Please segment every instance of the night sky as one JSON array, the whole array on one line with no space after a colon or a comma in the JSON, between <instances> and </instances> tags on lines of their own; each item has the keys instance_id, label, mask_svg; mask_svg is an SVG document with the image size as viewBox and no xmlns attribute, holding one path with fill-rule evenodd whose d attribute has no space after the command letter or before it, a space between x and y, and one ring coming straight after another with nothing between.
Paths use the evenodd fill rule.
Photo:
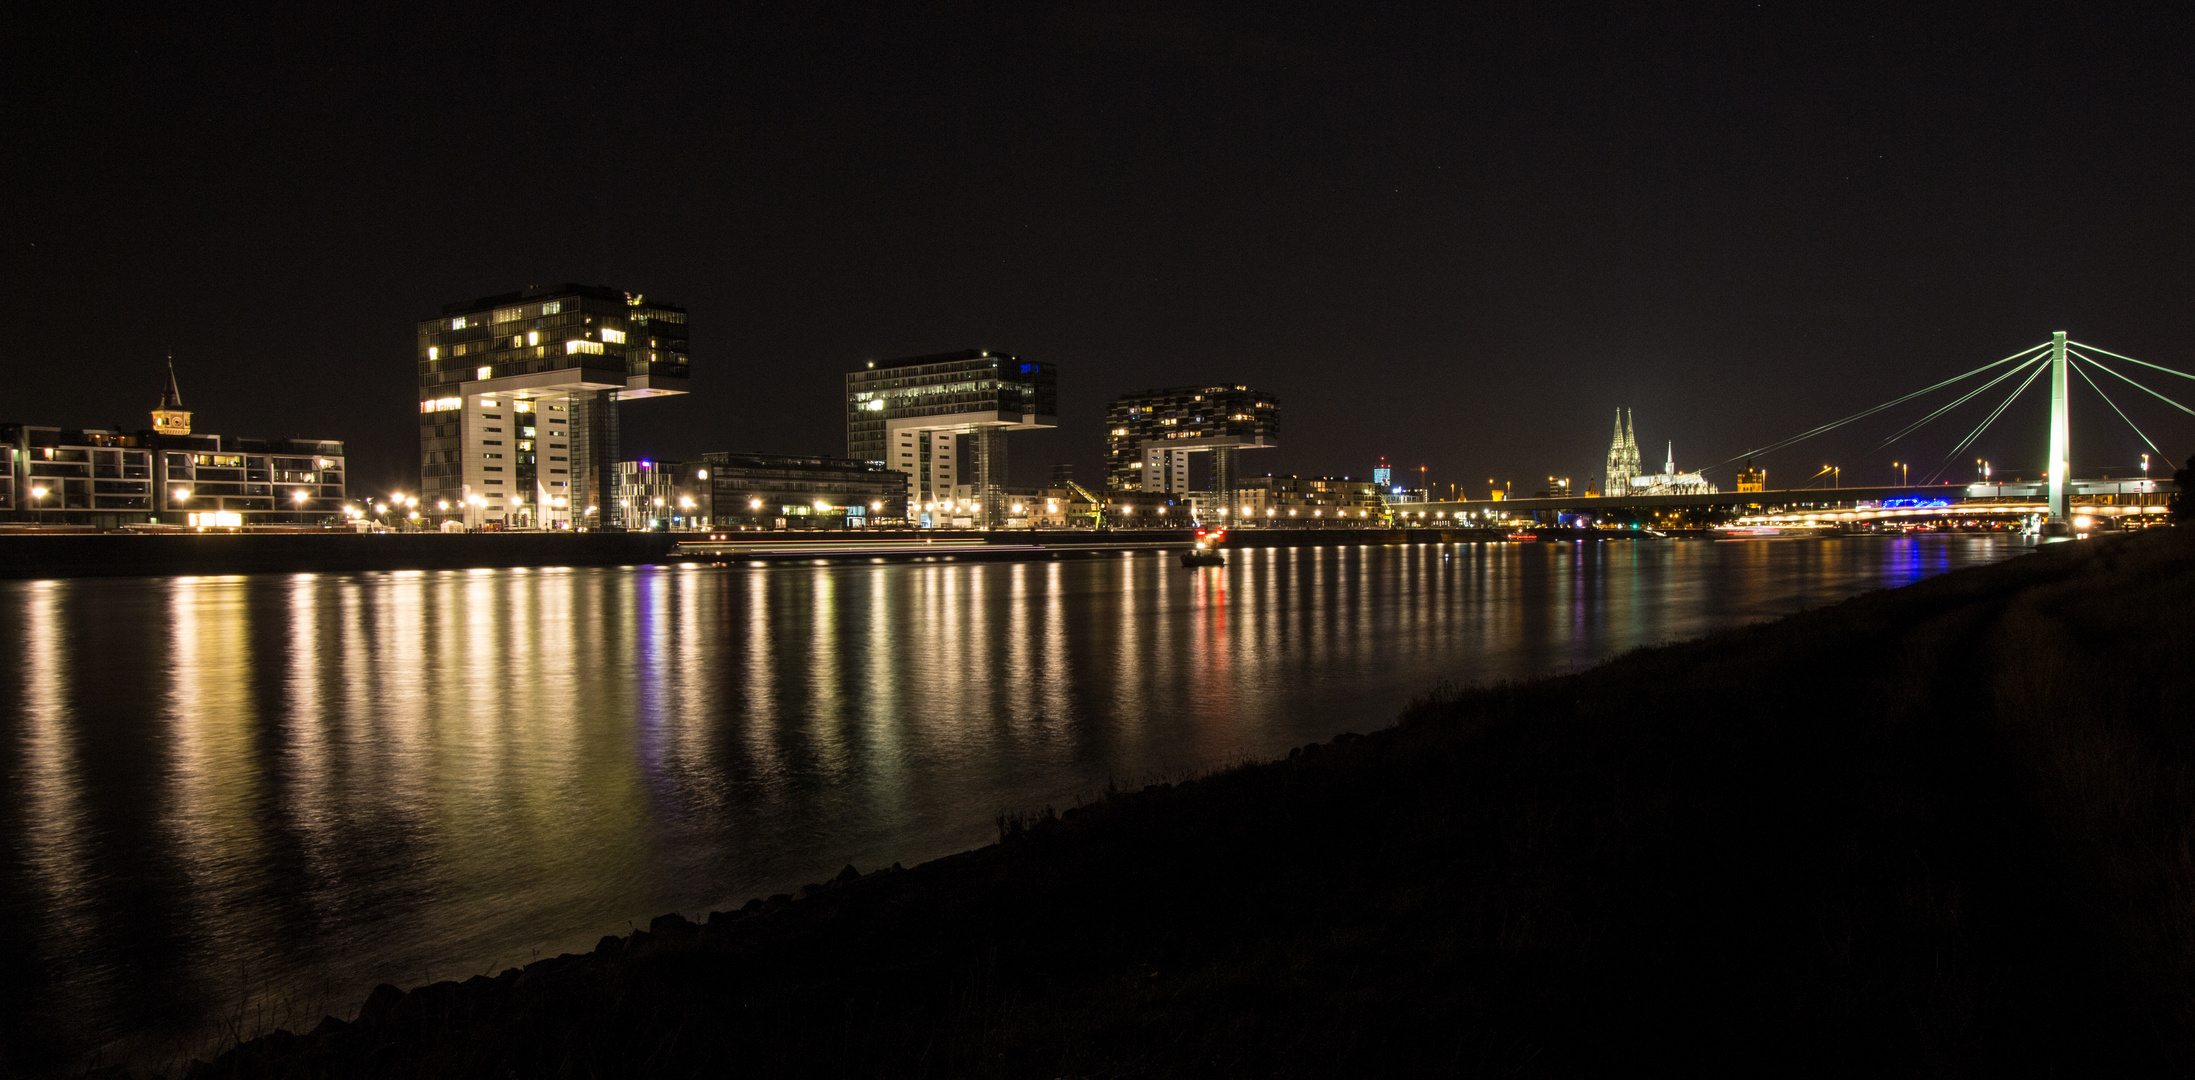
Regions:
<instances>
[{"instance_id":1,"label":"night sky","mask_svg":"<svg viewBox=\"0 0 2195 1080\"><path fill-rule=\"evenodd\" d=\"M1632 406L1650 465L1673 438L1680 467L1706 465L2042 341L2050 331L2192 371L2189 26L2074 4L2017 16L1746 3L1659 10L1118 3L837 6L805 2L691 12L612 5L402 9L375 4L145 15L53 4L11 21L5 102L4 293L15 335L0 421L143 428L170 350L201 431L346 439L355 489L416 484L414 325L448 302L565 280L609 285L683 303L692 312L693 395L627 407L625 456L677 457L714 449L843 454L842 374L863 360L982 346L1059 366L1060 429L1015 437L1015 480L1034 485L1054 461L1098 477L1104 401L1131 388L1240 381L1281 395L1282 447L1245 457L1245 470L1365 475L1381 453L1442 483L1597 476L1615 406ZM1835 460L1849 483L1886 481L1893 458L1935 465L2000 394L1879 452L1882 424L1767 458L1773 487ZM2076 390L2076 472L2131 468L2143 446L2083 386ZM2033 389L1973 451L2008 472L2041 468L2043 396ZM2176 458L2195 452L2195 419L2126 389L2115 397ZM2195 402L2195 386L2160 375L2151 386Z\"/></svg>"}]
</instances>

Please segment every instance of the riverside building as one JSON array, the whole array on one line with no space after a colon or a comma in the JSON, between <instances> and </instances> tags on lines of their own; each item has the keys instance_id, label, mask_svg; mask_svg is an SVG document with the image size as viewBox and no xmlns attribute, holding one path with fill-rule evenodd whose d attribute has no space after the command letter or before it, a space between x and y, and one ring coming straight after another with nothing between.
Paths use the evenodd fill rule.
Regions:
<instances>
[{"instance_id":1,"label":"riverside building","mask_svg":"<svg viewBox=\"0 0 2195 1080\"><path fill-rule=\"evenodd\" d=\"M848 458L903 474L905 517L920 527L1002 528L1009 520L1007 432L1056 427L1056 373L1053 367L983 350L968 351L872 362L846 376L848 416Z\"/></svg>"},{"instance_id":2,"label":"riverside building","mask_svg":"<svg viewBox=\"0 0 2195 1080\"><path fill-rule=\"evenodd\" d=\"M641 460L621 463L616 516L628 529L825 529L904 524L906 519L906 476L877 464L836 457L713 452L696 461L669 462Z\"/></svg>"},{"instance_id":3,"label":"riverside building","mask_svg":"<svg viewBox=\"0 0 2195 1080\"><path fill-rule=\"evenodd\" d=\"M680 306L609 288L561 284L446 305L440 317L417 324L422 510L475 527L562 528L618 527L620 402L688 392L687 312Z\"/></svg>"},{"instance_id":4,"label":"riverside building","mask_svg":"<svg viewBox=\"0 0 2195 1080\"><path fill-rule=\"evenodd\" d=\"M1263 476L1241 479L1227 506L1199 507L1200 512L1234 527L1283 526L1367 526L1383 522L1387 505L1377 483L1344 477Z\"/></svg>"},{"instance_id":5,"label":"riverside building","mask_svg":"<svg viewBox=\"0 0 2195 1080\"><path fill-rule=\"evenodd\" d=\"M1207 385L1146 390L1117 397L1107 406L1107 485L1110 490L1164 493L1186 498L1190 488L1189 463L1192 453L1211 453L1211 493L1215 508L1233 504L1238 451L1277 446L1277 398L1241 385Z\"/></svg>"},{"instance_id":6,"label":"riverside building","mask_svg":"<svg viewBox=\"0 0 2195 1080\"><path fill-rule=\"evenodd\" d=\"M5 477L0 479L0 513L13 521L86 524L109 528L138 523L222 528L323 521L341 512L345 497L345 456L341 441L306 439L251 439L192 432L192 413L184 409L172 366L159 405L151 412L152 430L131 431L19 424L0 424L0 455L5 455Z\"/></svg>"}]
</instances>

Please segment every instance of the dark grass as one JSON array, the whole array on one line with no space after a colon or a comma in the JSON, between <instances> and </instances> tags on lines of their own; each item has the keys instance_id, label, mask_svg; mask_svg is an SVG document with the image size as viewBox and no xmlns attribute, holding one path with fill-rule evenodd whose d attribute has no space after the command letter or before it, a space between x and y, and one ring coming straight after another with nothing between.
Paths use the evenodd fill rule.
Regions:
<instances>
[{"instance_id":1,"label":"dark grass","mask_svg":"<svg viewBox=\"0 0 2195 1080\"><path fill-rule=\"evenodd\" d=\"M2158 532L2068 545L1777 622L1636 653L1573 677L1434 695L1390 729L1069 811L1001 820L1002 844L911 870L852 876L695 925L673 917L596 951L462 984L377 993L358 1022L255 1040L194 1071L205 1076L1340 1076L1618 1073L1644 1069L1791 1074L2091 1075L2183 1070L2195 1017L2195 736L2188 657L2195 654L2195 537Z\"/></svg>"}]
</instances>

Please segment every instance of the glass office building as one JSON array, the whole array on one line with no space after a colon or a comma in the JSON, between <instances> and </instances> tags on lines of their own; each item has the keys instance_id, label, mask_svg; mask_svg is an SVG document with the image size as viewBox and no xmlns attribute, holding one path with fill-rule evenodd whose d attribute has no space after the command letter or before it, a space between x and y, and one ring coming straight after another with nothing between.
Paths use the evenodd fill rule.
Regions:
<instances>
[{"instance_id":1,"label":"glass office building","mask_svg":"<svg viewBox=\"0 0 2195 1080\"><path fill-rule=\"evenodd\" d=\"M876 463L832 457L728 452L712 452L695 461L639 461L623 463L618 510L628 528L687 530L724 529L833 529L905 524L907 477Z\"/></svg>"},{"instance_id":2,"label":"glass office building","mask_svg":"<svg viewBox=\"0 0 2195 1080\"><path fill-rule=\"evenodd\" d=\"M874 362L846 375L848 414L848 458L882 466L907 476L908 519L923 527L1001 527L1007 523L1007 432L1055 427L1058 407L1054 367L984 350L968 351Z\"/></svg>"},{"instance_id":3,"label":"glass office building","mask_svg":"<svg viewBox=\"0 0 2195 1080\"><path fill-rule=\"evenodd\" d=\"M1117 397L1107 406L1107 485L1110 490L1187 494L1190 485L1189 464L1191 453L1212 453L1212 487L1219 505L1229 505L1235 485L1238 451L1277 446L1277 398L1241 385L1206 385L1146 390Z\"/></svg>"},{"instance_id":4,"label":"glass office building","mask_svg":"<svg viewBox=\"0 0 2195 1080\"><path fill-rule=\"evenodd\" d=\"M566 528L618 527L614 508L618 482L619 404L626 400L685 393L688 387L687 312L682 307L609 288L563 284L446 305L440 317L418 323L417 346L421 453L421 509L440 519L460 519L471 527Z\"/></svg>"}]
</instances>

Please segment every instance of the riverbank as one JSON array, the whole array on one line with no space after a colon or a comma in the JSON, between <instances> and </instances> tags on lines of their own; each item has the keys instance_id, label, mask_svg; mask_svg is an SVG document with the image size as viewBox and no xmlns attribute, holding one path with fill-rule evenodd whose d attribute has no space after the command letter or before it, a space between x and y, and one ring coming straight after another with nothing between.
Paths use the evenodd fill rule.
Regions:
<instances>
[{"instance_id":1,"label":"riverbank","mask_svg":"<svg viewBox=\"0 0 2195 1080\"><path fill-rule=\"evenodd\" d=\"M57 528L0 535L0 579L233 575L636 565L679 562L699 564L800 560L909 561L935 559L1016 561L1092 556L1142 550L1187 548L1196 538L1188 529L1135 529L1096 531L806 530L722 534L721 543L695 532L503 532L447 534L428 532L357 533L329 530L235 533L98 531ZM1285 547L1497 542L1527 535L1498 530L1339 528L1246 530L1227 538L1230 547Z\"/></svg>"},{"instance_id":2,"label":"riverbank","mask_svg":"<svg viewBox=\"0 0 2195 1080\"><path fill-rule=\"evenodd\" d=\"M1418 705L1394 728L1298 749L1285 760L999 822L1002 843L907 870L871 870L693 921L675 915L581 955L405 993L382 987L355 1016L252 1041L197 1072L211 1076L761 1075L1066 1076L1563 1074L1650 1065L1817 1073L2119 1072L2185 1061L2195 983L2195 737L2182 730L2193 681L2181 659L2195 644L2195 540L2164 531L2074 544L1694 642L1640 651L1576 676L1444 695Z\"/></svg>"}]
</instances>

